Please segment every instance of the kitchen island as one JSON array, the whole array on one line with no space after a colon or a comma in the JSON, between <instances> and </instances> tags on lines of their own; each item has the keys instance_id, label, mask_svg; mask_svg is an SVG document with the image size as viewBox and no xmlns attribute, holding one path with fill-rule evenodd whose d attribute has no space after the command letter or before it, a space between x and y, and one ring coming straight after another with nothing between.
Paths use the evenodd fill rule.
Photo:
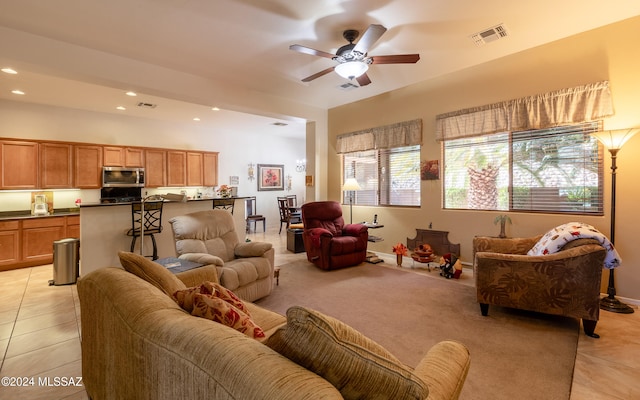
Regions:
<instances>
[{"instance_id":1,"label":"kitchen island","mask_svg":"<svg viewBox=\"0 0 640 400\"><path fill-rule=\"evenodd\" d=\"M131 203L87 204L83 203L80 208L80 275L82 276L97 269L110 266L119 266L118 250L129 251L132 237L126 235L127 231L132 228ZM155 234L159 258L176 257L173 234L169 221L173 217L198 211L209 210L213 209L213 198L207 199L191 199L186 202L166 201L163 207L162 223L163 229L160 234ZM234 202L234 210L233 217L240 242L244 241L246 224L245 219L245 197L233 197ZM152 244L150 237L144 237L144 254L151 254ZM139 252L141 239L137 239L135 252Z\"/></svg>"}]
</instances>

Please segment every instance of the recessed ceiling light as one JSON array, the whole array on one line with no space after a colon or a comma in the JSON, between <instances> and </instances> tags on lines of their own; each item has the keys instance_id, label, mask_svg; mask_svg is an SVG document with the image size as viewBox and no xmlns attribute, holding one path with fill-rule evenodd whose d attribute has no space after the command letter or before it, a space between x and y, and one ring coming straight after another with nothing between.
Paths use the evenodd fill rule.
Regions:
<instances>
[{"instance_id":1,"label":"recessed ceiling light","mask_svg":"<svg viewBox=\"0 0 640 400\"><path fill-rule=\"evenodd\" d=\"M125 93L127 94L125 95L133 97L137 96L137 93L133 92L134 91L129 91Z\"/></svg>"},{"instance_id":2,"label":"recessed ceiling light","mask_svg":"<svg viewBox=\"0 0 640 400\"><path fill-rule=\"evenodd\" d=\"M116 109L118 110L122 110L120 111L125 110L126 110L126 108L122 106L117 106Z\"/></svg>"},{"instance_id":3,"label":"recessed ceiling light","mask_svg":"<svg viewBox=\"0 0 640 400\"><path fill-rule=\"evenodd\" d=\"M11 93L18 95L25 95L25 92L24 92L20 90L12 90Z\"/></svg>"},{"instance_id":4,"label":"recessed ceiling light","mask_svg":"<svg viewBox=\"0 0 640 400\"><path fill-rule=\"evenodd\" d=\"M13 70L15 69L9 68L2 68L1 71L8 74L17 74L17 71Z\"/></svg>"},{"instance_id":5,"label":"recessed ceiling light","mask_svg":"<svg viewBox=\"0 0 640 400\"><path fill-rule=\"evenodd\" d=\"M196 121L200 121L200 118L196 117L194 117L193 120Z\"/></svg>"},{"instance_id":6,"label":"recessed ceiling light","mask_svg":"<svg viewBox=\"0 0 640 400\"><path fill-rule=\"evenodd\" d=\"M275 122L273 123L272 124L272 125L277 126L286 126L289 124L282 122Z\"/></svg>"},{"instance_id":7,"label":"recessed ceiling light","mask_svg":"<svg viewBox=\"0 0 640 400\"><path fill-rule=\"evenodd\" d=\"M218 111L221 110L217 107L212 107L212 110L214 111Z\"/></svg>"}]
</instances>

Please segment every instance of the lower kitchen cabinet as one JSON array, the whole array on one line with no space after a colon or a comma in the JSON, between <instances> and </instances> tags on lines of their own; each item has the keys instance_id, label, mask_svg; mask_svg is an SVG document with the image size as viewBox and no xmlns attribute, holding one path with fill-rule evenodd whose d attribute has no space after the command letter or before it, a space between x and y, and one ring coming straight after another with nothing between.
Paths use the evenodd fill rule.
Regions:
<instances>
[{"instance_id":1,"label":"lower kitchen cabinet","mask_svg":"<svg viewBox=\"0 0 640 400\"><path fill-rule=\"evenodd\" d=\"M0 270L7 270L25 267L49 264L53 262L53 242L65 238L79 238L79 216L44 217L0 221Z\"/></svg>"}]
</instances>

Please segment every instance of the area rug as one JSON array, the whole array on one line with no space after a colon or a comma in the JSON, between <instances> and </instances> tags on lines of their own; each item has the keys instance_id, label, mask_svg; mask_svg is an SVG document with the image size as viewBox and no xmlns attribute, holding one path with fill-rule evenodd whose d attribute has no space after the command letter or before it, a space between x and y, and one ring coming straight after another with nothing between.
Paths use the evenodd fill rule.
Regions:
<instances>
[{"instance_id":1,"label":"area rug","mask_svg":"<svg viewBox=\"0 0 640 400\"><path fill-rule=\"evenodd\" d=\"M302 305L335 317L357 329L386 348L408 366L415 367L431 346L442 340L453 339L464 343L471 352L471 366L460 399L569 399L580 325L578 320L490 306L488 317L482 317L476 300L474 287L440 277L436 271L426 274L418 274L388 266L366 264L334 271L322 271L305 260L280 266L280 280L271 295L255 303L284 315L291 305Z\"/></svg>"}]
</instances>

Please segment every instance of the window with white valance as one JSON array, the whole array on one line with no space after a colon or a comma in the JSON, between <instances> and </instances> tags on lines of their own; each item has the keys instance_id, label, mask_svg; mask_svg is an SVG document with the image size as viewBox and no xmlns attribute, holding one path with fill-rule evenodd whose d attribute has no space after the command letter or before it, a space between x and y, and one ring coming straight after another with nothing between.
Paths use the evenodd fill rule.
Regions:
<instances>
[{"instance_id":1,"label":"window with white valance","mask_svg":"<svg viewBox=\"0 0 640 400\"><path fill-rule=\"evenodd\" d=\"M440 141L503 132L508 132L538 129L543 129L586 122L595 121L614 114L608 80L599 82L528 97L442 114L436 117L436 139Z\"/></svg>"},{"instance_id":2,"label":"window with white valance","mask_svg":"<svg viewBox=\"0 0 640 400\"><path fill-rule=\"evenodd\" d=\"M337 139L336 149L338 154L378 149L385 149L408 146L421 145L422 141L422 119L416 119L397 123L339 135Z\"/></svg>"},{"instance_id":3,"label":"window with white valance","mask_svg":"<svg viewBox=\"0 0 640 400\"><path fill-rule=\"evenodd\" d=\"M420 206L420 148L422 140L422 119L417 119L345 134L338 136L336 146L337 152L342 155L342 159L344 175L343 181L349 178L355 178L361 189L352 193L343 190L343 201L348 202L351 194L355 205L383 205Z\"/></svg>"}]
</instances>

